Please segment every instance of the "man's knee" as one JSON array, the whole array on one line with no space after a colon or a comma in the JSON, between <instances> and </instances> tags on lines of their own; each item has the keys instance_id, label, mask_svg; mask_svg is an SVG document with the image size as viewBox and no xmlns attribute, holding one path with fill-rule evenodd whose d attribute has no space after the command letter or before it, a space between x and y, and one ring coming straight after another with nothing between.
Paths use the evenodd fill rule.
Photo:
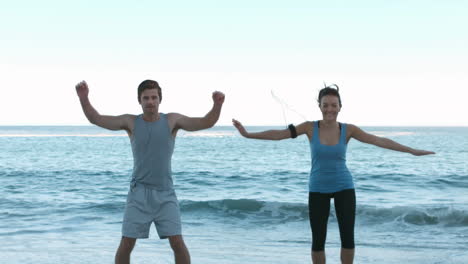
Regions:
<instances>
[{"instance_id":1,"label":"man's knee","mask_svg":"<svg viewBox=\"0 0 468 264\"><path fill-rule=\"evenodd\" d=\"M169 239L170 245L173 250L177 252L177 251L186 250L186 247L183 239L181 235L175 235L177 236L173 236L169 237Z\"/></svg>"},{"instance_id":2,"label":"man's knee","mask_svg":"<svg viewBox=\"0 0 468 264\"><path fill-rule=\"evenodd\" d=\"M131 252L135 246L136 240L135 238L123 237L122 237L119 248L119 251L127 252Z\"/></svg>"}]
</instances>

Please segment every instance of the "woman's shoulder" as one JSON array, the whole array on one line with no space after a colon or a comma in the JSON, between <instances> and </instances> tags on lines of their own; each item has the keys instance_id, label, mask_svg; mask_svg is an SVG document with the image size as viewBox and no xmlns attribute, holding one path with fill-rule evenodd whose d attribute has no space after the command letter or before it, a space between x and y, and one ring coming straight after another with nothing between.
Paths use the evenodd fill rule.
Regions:
<instances>
[{"instance_id":1,"label":"woman's shoulder","mask_svg":"<svg viewBox=\"0 0 468 264\"><path fill-rule=\"evenodd\" d=\"M346 133L348 137L351 137L355 132L359 130L359 127L353 124L349 123L341 123L346 125Z\"/></svg>"},{"instance_id":2,"label":"woman's shoulder","mask_svg":"<svg viewBox=\"0 0 468 264\"><path fill-rule=\"evenodd\" d=\"M357 128L357 126L353 124L349 123L341 122L338 123L345 126L348 128L352 129Z\"/></svg>"},{"instance_id":3,"label":"woman's shoulder","mask_svg":"<svg viewBox=\"0 0 468 264\"><path fill-rule=\"evenodd\" d=\"M302 123L297 126L302 126L310 128L313 128L314 122L317 122L315 121L306 121Z\"/></svg>"},{"instance_id":4,"label":"woman's shoulder","mask_svg":"<svg viewBox=\"0 0 468 264\"><path fill-rule=\"evenodd\" d=\"M313 129L313 122L311 121L306 121L302 123L297 125L296 128L298 135L306 134L310 134L310 133Z\"/></svg>"}]
</instances>

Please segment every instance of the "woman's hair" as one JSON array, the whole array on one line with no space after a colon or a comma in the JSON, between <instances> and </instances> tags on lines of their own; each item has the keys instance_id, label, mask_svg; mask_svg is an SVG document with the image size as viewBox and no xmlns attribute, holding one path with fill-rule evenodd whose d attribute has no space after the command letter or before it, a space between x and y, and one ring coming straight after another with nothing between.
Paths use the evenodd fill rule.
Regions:
<instances>
[{"instance_id":1,"label":"woman's hair","mask_svg":"<svg viewBox=\"0 0 468 264\"><path fill-rule=\"evenodd\" d=\"M329 85L321 89L319 93L318 100L319 105L321 104L321 100L324 96L329 95L335 96L338 97L339 102L339 106L342 107L341 99L340 96L339 91L339 87L335 84L331 84L333 85Z\"/></svg>"}]
</instances>

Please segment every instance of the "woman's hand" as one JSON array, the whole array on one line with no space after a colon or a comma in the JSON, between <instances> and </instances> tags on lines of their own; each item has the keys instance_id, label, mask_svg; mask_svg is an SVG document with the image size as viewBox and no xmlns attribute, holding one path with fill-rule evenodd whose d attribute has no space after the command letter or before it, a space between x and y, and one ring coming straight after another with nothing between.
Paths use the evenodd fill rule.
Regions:
<instances>
[{"instance_id":1,"label":"woman's hand","mask_svg":"<svg viewBox=\"0 0 468 264\"><path fill-rule=\"evenodd\" d=\"M234 119L232 119L232 122L233 124L242 136L247 137L248 135L248 133L242 124L242 123Z\"/></svg>"},{"instance_id":2,"label":"woman's hand","mask_svg":"<svg viewBox=\"0 0 468 264\"><path fill-rule=\"evenodd\" d=\"M410 153L413 155L417 156L421 156L426 155L435 154L435 152L423 150L413 149Z\"/></svg>"}]
</instances>

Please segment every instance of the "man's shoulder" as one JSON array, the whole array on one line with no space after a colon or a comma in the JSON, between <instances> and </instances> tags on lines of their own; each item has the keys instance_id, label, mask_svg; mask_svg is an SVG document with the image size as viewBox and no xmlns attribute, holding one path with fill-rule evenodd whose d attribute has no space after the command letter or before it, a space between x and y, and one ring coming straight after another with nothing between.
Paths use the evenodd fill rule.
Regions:
<instances>
[{"instance_id":1,"label":"man's shoulder","mask_svg":"<svg viewBox=\"0 0 468 264\"><path fill-rule=\"evenodd\" d=\"M121 114L123 115L119 115L120 118L127 119L134 119L139 115L131 114Z\"/></svg>"},{"instance_id":2,"label":"man's shoulder","mask_svg":"<svg viewBox=\"0 0 468 264\"><path fill-rule=\"evenodd\" d=\"M168 112L170 113L165 113L166 116L179 116L182 114L175 112Z\"/></svg>"},{"instance_id":3,"label":"man's shoulder","mask_svg":"<svg viewBox=\"0 0 468 264\"><path fill-rule=\"evenodd\" d=\"M131 114L124 114L119 116L127 122L129 122L133 123L133 122L138 116L139 115Z\"/></svg>"},{"instance_id":4,"label":"man's shoulder","mask_svg":"<svg viewBox=\"0 0 468 264\"><path fill-rule=\"evenodd\" d=\"M128 132L130 136L133 132L134 126L135 121L138 116L139 115L129 114L124 114L119 116L121 119L122 124L122 128Z\"/></svg>"},{"instance_id":5,"label":"man's shoulder","mask_svg":"<svg viewBox=\"0 0 468 264\"><path fill-rule=\"evenodd\" d=\"M179 113L174 112L170 112L170 113L165 114L168 120L176 120L182 117L183 117L183 115Z\"/></svg>"}]
</instances>

